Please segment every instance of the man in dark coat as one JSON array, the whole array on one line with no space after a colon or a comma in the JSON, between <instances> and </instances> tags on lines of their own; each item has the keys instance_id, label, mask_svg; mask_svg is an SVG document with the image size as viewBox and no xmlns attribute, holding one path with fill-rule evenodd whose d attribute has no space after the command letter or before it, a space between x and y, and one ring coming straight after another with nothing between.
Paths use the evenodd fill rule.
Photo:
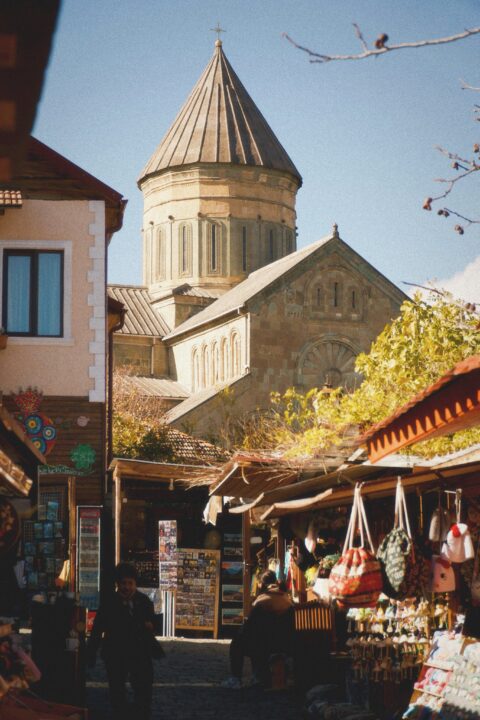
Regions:
<instances>
[{"instance_id":1,"label":"man in dark coat","mask_svg":"<svg viewBox=\"0 0 480 720\"><path fill-rule=\"evenodd\" d=\"M154 622L154 606L148 597L137 590L135 568L127 563L120 563L115 570L117 592L101 603L95 618L91 635L87 648L87 660L90 667L95 665L97 649L101 643L101 656L105 662L110 692L110 702L115 720L133 717L137 720L149 720L151 707L153 678L152 655L155 651ZM126 698L126 683L129 679L134 695L134 711L129 710Z\"/></svg>"}]
</instances>

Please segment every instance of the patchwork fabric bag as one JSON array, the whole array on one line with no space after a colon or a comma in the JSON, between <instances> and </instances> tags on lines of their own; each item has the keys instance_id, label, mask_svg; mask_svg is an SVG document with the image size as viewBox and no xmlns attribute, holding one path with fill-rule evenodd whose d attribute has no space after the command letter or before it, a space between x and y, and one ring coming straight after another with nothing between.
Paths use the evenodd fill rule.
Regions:
<instances>
[{"instance_id":1,"label":"patchwork fabric bag","mask_svg":"<svg viewBox=\"0 0 480 720\"><path fill-rule=\"evenodd\" d=\"M394 599L401 599L417 595L422 596L427 592L430 579L430 565L414 545L409 522L406 500L403 485L399 476L395 499L395 514L394 527L391 532L386 535L379 548L377 556L381 563L385 594Z\"/></svg>"},{"instance_id":2,"label":"patchwork fabric bag","mask_svg":"<svg viewBox=\"0 0 480 720\"><path fill-rule=\"evenodd\" d=\"M328 590L332 598L336 600L340 607L375 607L382 588L382 578L380 564L376 558L369 530L359 483L355 488L352 510L342 555L331 571L328 584ZM360 534L360 547L354 547L354 541L358 530ZM369 550L365 546L365 540L368 540Z\"/></svg>"}]
</instances>

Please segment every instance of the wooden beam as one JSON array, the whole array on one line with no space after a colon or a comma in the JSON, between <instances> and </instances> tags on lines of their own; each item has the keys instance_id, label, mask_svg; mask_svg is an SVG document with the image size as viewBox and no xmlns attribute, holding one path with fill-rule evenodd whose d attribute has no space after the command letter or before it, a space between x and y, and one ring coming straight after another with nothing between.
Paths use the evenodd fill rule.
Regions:
<instances>
[{"instance_id":1,"label":"wooden beam","mask_svg":"<svg viewBox=\"0 0 480 720\"><path fill-rule=\"evenodd\" d=\"M121 548L121 523L122 495L122 486L121 475L115 471L114 476L115 489L114 504L114 517L115 549L115 566L120 562Z\"/></svg>"}]
</instances>

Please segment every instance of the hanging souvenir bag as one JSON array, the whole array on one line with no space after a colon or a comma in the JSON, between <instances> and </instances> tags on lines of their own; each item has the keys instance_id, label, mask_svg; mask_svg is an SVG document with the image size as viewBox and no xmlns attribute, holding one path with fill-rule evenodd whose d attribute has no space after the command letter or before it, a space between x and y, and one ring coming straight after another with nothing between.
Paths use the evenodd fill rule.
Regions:
<instances>
[{"instance_id":1,"label":"hanging souvenir bag","mask_svg":"<svg viewBox=\"0 0 480 720\"><path fill-rule=\"evenodd\" d=\"M431 571L430 564L415 544L412 538L404 489L400 477L398 479L395 501L395 517L393 530L386 536L382 542L377 555L381 562L384 581L384 592L390 597L396 599L402 599L415 596L425 596L429 588Z\"/></svg>"},{"instance_id":2,"label":"hanging souvenir bag","mask_svg":"<svg viewBox=\"0 0 480 720\"><path fill-rule=\"evenodd\" d=\"M380 564L376 558L369 530L359 484L357 484L354 493L353 505L343 551L339 561L332 568L329 579L328 590L332 598L336 600L340 607L371 607L375 606L382 589L382 580ZM360 534L360 547L354 547L354 541L358 530ZM368 542L370 550L365 547L365 538Z\"/></svg>"},{"instance_id":3,"label":"hanging souvenir bag","mask_svg":"<svg viewBox=\"0 0 480 720\"><path fill-rule=\"evenodd\" d=\"M433 555L432 558L431 592L438 593L451 592L455 591L456 586L454 569L450 561L443 557L438 555Z\"/></svg>"},{"instance_id":4,"label":"hanging souvenir bag","mask_svg":"<svg viewBox=\"0 0 480 720\"><path fill-rule=\"evenodd\" d=\"M469 529L466 524L461 522L461 490L457 490L455 503L456 507L456 523L453 524L448 532L446 540L442 548L442 555L446 557L450 562L461 563L474 558L475 553Z\"/></svg>"},{"instance_id":5,"label":"hanging souvenir bag","mask_svg":"<svg viewBox=\"0 0 480 720\"><path fill-rule=\"evenodd\" d=\"M441 542L445 541L451 525L451 519L449 511L441 506L441 490L439 490L439 497L438 508L433 512L430 524L429 533L429 540L432 542Z\"/></svg>"},{"instance_id":6,"label":"hanging souvenir bag","mask_svg":"<svg viewBox=\"0 0 480 720\"><path fill-rule=\"evenodd\" d=\"M399 599L405 596L406 584L409 574L410 566L414 560L413 547L404 493L400 478L398 478L395 500L395 512L394 527L384 538L378 550L377 556L381 563L384 579L384 592L390 597Z\"/></svg>"}]
</instances>

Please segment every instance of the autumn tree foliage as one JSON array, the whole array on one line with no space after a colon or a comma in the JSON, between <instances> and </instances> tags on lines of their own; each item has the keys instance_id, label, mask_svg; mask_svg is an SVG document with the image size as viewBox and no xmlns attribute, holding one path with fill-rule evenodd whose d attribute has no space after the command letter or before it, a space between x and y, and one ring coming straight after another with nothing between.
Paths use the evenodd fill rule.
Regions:
<instances>
[{"instance_id":1,"label":"autumn tree foliage","mask_svg":"<svg viewBox=\"0 0 480 720\"><path fill-rule=\"evenodd\" d=\"M171 462L176 459L168 437L168 429L161 419L166 409L161 399L142 395L137 386L133 383L131 374L127 368L118 368L114 370L113 383L112 443L114 457Z\"/></svg>"},{"instance_id":2,"label":"autumn tree foliage","mask_svg":"<svg viewBox=\"0 0 480 720\"><path fill-rule=\"evenodd\" d=\"M403 303L400 316L385 328L372 345L369 353L358 355L355 370L364 378L358 388L349 394L337 389L330 391L315 389L303 394L291 387L283 394L273 395L271 413L263 420L269 432L262 431L262 438L269 437L271 446L283 448L288 456L297 458L318 455L333 445L341 444L353 428L357 434L388 416L422 390L447 372L458 362L473 354L480 353L479 317L472 306L454 301L448 294L437 294L432 297L417 296ZM480 441L480 428L473 428L450 436L416 444L410 452L428 457L465 448ZM251 446L254 440L252 436L246 438L246 444Z\"/></svg>"}]
</instances>

